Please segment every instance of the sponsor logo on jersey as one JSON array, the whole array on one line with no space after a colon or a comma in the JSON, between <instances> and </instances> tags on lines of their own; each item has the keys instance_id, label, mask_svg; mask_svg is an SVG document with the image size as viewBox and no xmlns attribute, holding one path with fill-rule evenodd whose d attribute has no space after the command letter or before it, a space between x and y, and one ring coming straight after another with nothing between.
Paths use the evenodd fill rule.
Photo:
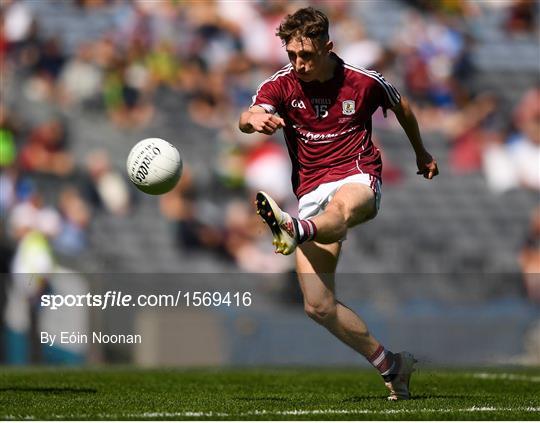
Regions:
<instances>
[{"instance_id":1,"label":"sponsor logo on jersey","mask_svg":"<svg viewBox=\"0 0 540 423\"><path fill-rule=\"evenodd\" d=\"M353 115L355 112L355 101L353 100L346 100L342 102L342 111L343 115Z\"/></svg>"},{"instance_id":2,"label":"sponsor logo on jersey","mask_svg":"<svg viewBox=\"0 0 540 423\"><path fill-rule=\"evenodd\" d=\"M303 101L304 100L293 99L291 103L292 107L296 108L305 109L306 109L306 107Z\"/></svg>"},{"instance_id":3,"label":"sponsor logo on jersey","mask_svg":"<svg viewBox=\"0 0 540 423\"><path fill-rule=\"evenodd\" d=\"M341 139L341 137L354 131L359 130L360 126L356 125L339 132L327 133L314 133L310 131L302 129L302 127L295 125L293 126L299 138L302 142L306 144L311 143L329 143Z\"/></svg>"}]
</instances>

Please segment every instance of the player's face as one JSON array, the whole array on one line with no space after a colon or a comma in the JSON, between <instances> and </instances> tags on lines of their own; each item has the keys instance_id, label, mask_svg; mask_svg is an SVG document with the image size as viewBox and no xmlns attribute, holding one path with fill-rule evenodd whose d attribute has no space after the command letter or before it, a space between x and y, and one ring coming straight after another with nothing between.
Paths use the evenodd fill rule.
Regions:
<instances>
[{"instance_id":1,"label":"player's face","mask_svg":"<svg viewBox=\"0 0 540 423\"><path fill-rule=\"evenodd\" d=\"M328 57L329 52L331 48L331 42L325 43L305 38L293 38L286 46L286 51L296 73L301 80L307 82L321 78L321 73L324 69L324 64Z\"/></svg>"}]
</instances>

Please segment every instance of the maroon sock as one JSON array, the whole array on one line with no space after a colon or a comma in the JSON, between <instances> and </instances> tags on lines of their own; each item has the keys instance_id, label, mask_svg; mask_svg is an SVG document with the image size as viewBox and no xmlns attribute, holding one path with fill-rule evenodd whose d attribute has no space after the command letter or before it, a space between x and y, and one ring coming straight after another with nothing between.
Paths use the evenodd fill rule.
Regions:
<instances>
[{"instance_id":1,"label":"maroon sock","mask_svg":"<svg viewBox=\"0 0 540 423\"><path fill-rule=\"evenodd\" d=\"M393 379L395 375L397 366L397 362L396 357L392 352L387 350L380 344L376 351L367 359L379 372L385 381L389 381Z\"/></svg>"},{"instance_id":2,"label":"maroon sock","mask_svg":"<svg viewBox=\"0 0 540 423\"><path fill-rule=\"evenodd\" d=\"M317 229L313 221L306 219L305 220L301 219L295 219L294 218L297 230L296 232L297 236L297 242L300 244L304 242L313 240L317 233Z\"/></svg>"}]
</instances>

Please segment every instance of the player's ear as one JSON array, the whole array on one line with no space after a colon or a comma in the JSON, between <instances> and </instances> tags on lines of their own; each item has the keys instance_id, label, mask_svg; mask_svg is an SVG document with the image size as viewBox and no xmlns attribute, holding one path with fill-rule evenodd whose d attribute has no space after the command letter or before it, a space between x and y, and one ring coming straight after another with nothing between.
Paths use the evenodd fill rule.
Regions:
<instances>
[{"instance_id":1,"label":"player's ear","mask_svg":"<svg viewBox=\"0 0 540 423\"><path fill-rule=\"evenodd\" d=\"M327 54L329 54L333 49L333 43L332 41L328 41L326 44L325 49Z\"/></svg>"}]
</instances>

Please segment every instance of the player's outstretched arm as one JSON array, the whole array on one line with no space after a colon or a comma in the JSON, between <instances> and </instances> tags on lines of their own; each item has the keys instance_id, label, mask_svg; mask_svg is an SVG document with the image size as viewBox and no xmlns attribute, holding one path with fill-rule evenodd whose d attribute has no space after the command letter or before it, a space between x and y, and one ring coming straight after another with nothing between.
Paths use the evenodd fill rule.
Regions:
<instances>
[{"instance_id":1,"label":"player's outstretched arm","mask_svg":"<svg viewBox=\"0 0 540 423\"><path fill-rule=\"evenodd\" d=\"M285 126L285 123L283 119L275 115L268 113L260 106L254 106L241 114L239 122L239 128L242 132L247 133L259 132L267 135L271 135L281 128Z\"/></svg>"},{"instance_id":2,"label":"player's outstretched arm","mask_svg":"<svg viewBox=\"0 0 540 423\"><path fill-rule=\"evenodd\" d=\"M439 174L437 163L424 147L421 137L417 120L413 112L407 99L402 96L400 102L395 106L392 109L409 139L416 154L416 158L418 169L417 174L423 175L426 179L430 179Z\"/></svg>"}]
</instances>

